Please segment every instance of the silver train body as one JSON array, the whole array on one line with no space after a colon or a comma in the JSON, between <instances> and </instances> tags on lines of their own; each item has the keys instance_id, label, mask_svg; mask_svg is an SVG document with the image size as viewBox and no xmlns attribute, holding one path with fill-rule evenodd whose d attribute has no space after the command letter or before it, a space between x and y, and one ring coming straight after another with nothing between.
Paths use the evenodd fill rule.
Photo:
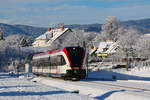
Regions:
<instances>
[{"instance_id":1,"label":"silver train body","mask_svg":"<svg viewBox=\"0 0 150 100\"><path fill-rule=\"evenodd\" d=\"M83 48L81 47L67 47L62 49L49 51L43 53L35 54L33 57L32 66L32 70L34 74L39 75L55 77L60 77L66 79L74 79L79 80L85 78L86 75L86 71L84 67L83 68L83 64L85 56L85 52Z\"/></svg>"}]
</instances>

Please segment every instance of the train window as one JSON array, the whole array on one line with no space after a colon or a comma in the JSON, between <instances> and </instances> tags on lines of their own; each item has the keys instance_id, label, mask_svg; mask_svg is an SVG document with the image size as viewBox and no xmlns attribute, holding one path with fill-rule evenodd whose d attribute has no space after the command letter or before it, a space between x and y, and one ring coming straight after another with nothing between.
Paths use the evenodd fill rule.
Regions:
<instances>
[{"instance_id":1,"label":"train window","mask_svg":"<svg viewBox=\"0 0 150 100\"><path fill-rule=\"evenodd\" d=\"M56 66L56 56L52 56L54 57L51 57L50 61L51 65L52 66Z\"/></svg>"},{"instance_id":2,"label":"train window","mask_svg":"<svg viewBox=\"0 0 150 100\"><path fill-rule=\"evenodd\" d=\"M34 59L32 62L32 65L38 67L44 67L49 66L49 58L42 58L38 59Z\"/></svg>"},{"instance_id":3,"label":"train window","mask_svg":"<svg viewBox=\"0 0 150 100\"><path fill-rule=\"evenodd\" d=\"M45 67L49 66L49 56L48 58L44 58L40 59L40 62L41 66Z\"/></svg>"},{"instance_id":4,"label":"train window","mask_svg":"<svg viewBox=\"0 0 150 100\"><path fill-rule=\"evenodd\" d=\"M58 55L57 58L57 65L65 65L66 63L64 57L62 55Z\"/></svg>"},{"instance_id":5,"label":"train window","mask_svg":"<svg viewBox=\"0 0 150 100\"><path fill-rule=\"evenodd\" d=\"M71 48L67 48L68 55L71 63L71 66L76 67L81 67L83 62L84 53L84 49L82 48L73 48L69 47Z\"/></svg>"},{"instance_id":6,"label":"train window","mask_svg":"<svg viewBox=\"0 0 150 100\"><path fill-rule=\"evenodd\" d=\"M65 65L66 63L66 62L63 56L61 56L61 65Z\"/></svg>"},{"instance_id":7,"label":"train window","mask_svg":"<svg viewBox=\"0 0 150 100\"><path fill-rule=\"evenodd\" d=\"M32 66L36 66L36 62L34 61L32 61Z\"/></svg>"},{"instance_id":8,"label":"train window","mask_svg":"<svg viewBox=\"0 0 150 100\"><path fill-rule=\"evenodd\" d=\"M51 66L52 66L65 65L66 63L64 57L61 55L57 55L59 56L55 56L51 57L50 63L51 61Z\"/></svg>"},{"instance_id":9,"label":"train window","mask_svg":"<svg viewBox=\"0 0 150 100\"><path fill-rule=\"evenodd\" d=\"M32 65L37 67L38 65L38 59L37 61L36 59L32 61Z\"/></svg>"},{"instance_id":10,"label":"train window","mask_svg":"<svg viewBox=\"0 0 150 100\"><path fill-rule=\"evenodd\" d=\"M37 59L33 60L32 65L38 67L46 67L51 66L52 70L53 69L57 66L64 65L66 64L66 62L63 56L61 55L57 55L59 56L52 56L50 57Z\"/></svg>"},{"instance_id":11,"label":"train window","mask_svg":"<svg viewBox=\"0 0 150 100\"><path fill-rule=\"evenodd\" d=\"M61 65L61 56L57 56L57 60L56 58L57 62L56 60L57 64L57 65Z\"/></svg>"}]
</instances>

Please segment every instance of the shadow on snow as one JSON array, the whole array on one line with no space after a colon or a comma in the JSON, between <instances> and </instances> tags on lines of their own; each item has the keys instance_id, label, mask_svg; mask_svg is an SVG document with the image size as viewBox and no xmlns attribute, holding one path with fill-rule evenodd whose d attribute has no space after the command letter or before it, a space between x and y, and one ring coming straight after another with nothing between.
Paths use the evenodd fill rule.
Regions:
<instances>
[{"instance_id":1,"label":"shadow on snow","mask_svg":"<svg viewBox=\"0 0 150 100\"><path fill-rule=\"evenodd\" d=\"M13 73L13 75L12 75L9 73L0 73L0 79L10 78L14 77L14 78L18 76L20 74Z\"/></svg>"},{"instance_id":2,"label":"shadow on snow","mask_svg":"<svg viewBox=\"0 0 150 100\"><path fill-rule=\"evenodd\" d=\"M39 92L32 92L28 91L30 92L24 91L14 91L10 92L0 92L0 96L31 96L42 95L40 96L45 95L59 94L69 93L70 92L62 91L53 91Z\"/></svg>"},{"instance_id":3,"label":"shadow on snow","mask_svg":"<svg viewBox=\"0 0 150 100\"><path fill-rule=\"evenodd\" d=\"M87 78L82 81L99 81L97 80L102 81L109 81L124 80L135 80L146 81L150 81L150 77L143 77L131 75L119 73L105 70L101 70L99 71L91 72L89 73Z\"/></svg>"},{"instance_id":4,"label":"shadow on snow","mask_svg":"<svg viewBox=\"0 0 150 100\"><path fill-rule=\"evenodd\" d=\"M25 87L35 87L37 86L29 85L18 85L16 86L0 86L0 89L5 88L12 88Z\"/></svg>"},{"instance_id":5,"label":"shadow on snow","mask_svg":"<svg viewBox=\"0 0 150 100\"><path fill-rule=\"evenodd\" d=\"M103 100L105 99L114 93L119 92L124 92L126 90L112 90L114 91L110 91L106 93L105 93L100 96L95 97L96 99Z\"/></svg>"}]
</instances>

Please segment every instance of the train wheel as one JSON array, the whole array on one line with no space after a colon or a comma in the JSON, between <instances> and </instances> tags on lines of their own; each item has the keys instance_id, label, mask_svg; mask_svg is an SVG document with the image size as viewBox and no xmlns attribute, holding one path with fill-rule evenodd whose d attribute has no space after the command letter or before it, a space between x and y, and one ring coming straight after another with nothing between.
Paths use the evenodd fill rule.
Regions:
<instances>
[{"instance_id":1,"label":"train wheel","mask_svg":"<svg viewBox=\"0 0 150 100\"><path fill-rule=\"evenodd\" d=\"M64 76L63 79L66 80L64 81L69 80L69 78Z\"/></svg>"},{"instance_id":2,"label":"train wheel","mask_svg":"<svg viewBox=\"0 0 150 100\"><path fill-rule=\"evenodd\" d=\"M70 79L73 81L79 81L81 79L79 77L75 77Z\"/></svg>"},{"instance_id":3,"label":"train wheel","mask_svg":"<svg viewBox=\"0 0 150 100\"><path fill-rule=\"evenodd\" d=\"M77 78L73 78L70 80L74 81L77 81Z\"/></svg>"},{"instance_id":4,"label":"train wheel","mask_svg":"<svg viewBox=\"0 0 150 100\"><path fill-rule=\"evenodd\" d=\"M64 77L63 79L66 81L68 79Z\"/></svg>"}]
</instances>

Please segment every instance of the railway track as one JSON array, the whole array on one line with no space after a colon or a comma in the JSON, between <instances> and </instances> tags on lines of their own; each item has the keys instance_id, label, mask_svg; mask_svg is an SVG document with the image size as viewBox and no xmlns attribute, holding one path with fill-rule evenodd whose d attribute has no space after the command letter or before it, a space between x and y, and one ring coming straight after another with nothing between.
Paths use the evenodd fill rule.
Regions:
<instances>
[{"instance_id":1,"label":"railway track","mask_svg":"<svg viewBox=\"0 0 150 100\"><path fill-rule=\"evenodd\" d=\"M100 79L97 79L97 81L96 80L95 78L94 81L83 81L86 83L90 83L91 85L91 83L99 85L111 86L115 87L119 89L122 88L127 89L131 89L145 91L146 93L146 91L150 93L150 89L142 88L138 87L134 87L122 85L114 84L110 83L98 82L96 82L98 81L100 81ZM104 81L103 79L102 81ZM109 81L110 81L110 80L109 79Z\"/></svg>"}]
</instances>

